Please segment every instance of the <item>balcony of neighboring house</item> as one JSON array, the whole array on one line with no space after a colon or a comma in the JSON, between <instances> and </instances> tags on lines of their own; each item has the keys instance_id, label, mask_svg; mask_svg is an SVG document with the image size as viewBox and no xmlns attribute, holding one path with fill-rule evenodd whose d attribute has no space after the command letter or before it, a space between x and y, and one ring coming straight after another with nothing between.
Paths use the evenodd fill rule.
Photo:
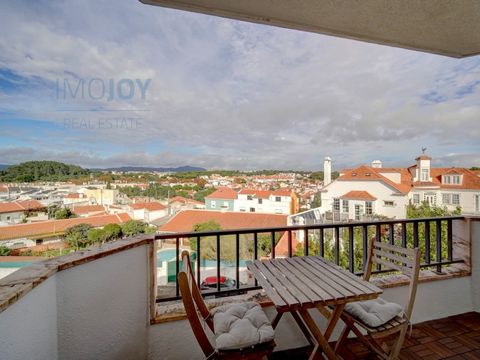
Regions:
<instances>
[{"instance_id":1,"label":"balcony of neighboring house","mask_svg":"<svg viewBox=\"0 0 480 360\"><path fill-rule=\"evenodd\" d=\"M307 225L284 227L217 231L204 233L184 233L143 236L121 240L41 262L22 269L0 280L0 349L2 359L186 359L202 359L203 355L185 316L176 277L181 265L179 256L182 250L189 249L196 278L210 306L247 299L259 302L271 319L276 311L245 266L245 260L256 258L319 255L361 277L366 259L366 243L371 236L382 242L410 248L417 247L422 251L420 282L413 314L413 333L404 343L405 358L429 354L434 358L446 358L456 356L478 356L480 341L478 337L480 300L480 218L457 216L457 217ZM308 344L290 316L284 316L275 331L276 348L273 357L306 356ZM382 288L384 299L401 303L408 293L405 278L378 266L373 282ZM345 358L365 358L369 352L352 338L342 351ZM288 244L281 252L278 244L281 238ZM325 319L315 314L320 327L325 326ZM335 341L338 328L330 340ZM207 278L223 280L207 282Z\"/></svg>"}]
</instances>

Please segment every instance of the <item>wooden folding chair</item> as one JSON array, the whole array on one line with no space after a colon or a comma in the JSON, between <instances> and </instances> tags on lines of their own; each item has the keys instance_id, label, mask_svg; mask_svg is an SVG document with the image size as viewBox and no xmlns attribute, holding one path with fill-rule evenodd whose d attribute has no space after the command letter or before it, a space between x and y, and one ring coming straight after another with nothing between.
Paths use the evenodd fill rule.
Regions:
<instances>
[{"instance_id":1,"label":"wooden folding chair","mask_svg":"<svg viewBox=\"0 0 480 360\"><path fill-rule=\"evenodd\" d=\"M386 269L391 269L394 271L399 271L408 276L410 280L409 289L409 296L402 316L398 316L384 324L377 327L371 327L363 322L344 311L341 317L346 326L336 344L335 349L336 353L347 338L350 331L354 332L358 339L376 353L380 358L390 360L397 359L405 338L407 332L413 309L417 289L420 267L420 253L418 248L412 249L408 249L389 244L378 242L373 238L370 242L367 264L364 275L364 280L369 281L372 271L373 264L380 264ZM398 333L393 344L389 349L385 344L382 345L379 339ZM365 336L360 329L367 332Z\"/></svg>"},{"instance_id":2,"label":"wooden folding chair","mask_svg":"<svg viewBox=\"0 0 480 360\"><path fill-rule=\"evenodd\" d=\"M212 313L206 305L199 289L195 281L191 265L188 251L183 251L181 257L183 262L182 269L178 274L178 281L181 294L188 320L196 338L207 360L208 359L221 359L225 358L232 359L259 359L270 356L276 343L272 340L267 342L257 344L240 349L228 350L222 350L216 349L209 339L199 316L201 316L203 320L211 331L215 333L213 317Z\"/></svg>"}]
</instances>

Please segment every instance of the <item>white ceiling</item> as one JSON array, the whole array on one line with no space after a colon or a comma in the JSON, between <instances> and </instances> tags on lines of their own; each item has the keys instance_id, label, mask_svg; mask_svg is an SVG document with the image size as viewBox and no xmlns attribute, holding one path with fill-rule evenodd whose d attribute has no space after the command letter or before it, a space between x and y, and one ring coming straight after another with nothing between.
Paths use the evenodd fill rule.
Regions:
<instances>
[{"instance_id":1,"label":"white ceiling","mask_svg":"<svg viewBox=\"0 0 480 360\"><path fill-rule=\"evenodd\" d=\"M428 52L460 58L480 54L480 0L179 0L139 0L144 3L242 20L319 33Z\"/></svg>"}]
</instances>

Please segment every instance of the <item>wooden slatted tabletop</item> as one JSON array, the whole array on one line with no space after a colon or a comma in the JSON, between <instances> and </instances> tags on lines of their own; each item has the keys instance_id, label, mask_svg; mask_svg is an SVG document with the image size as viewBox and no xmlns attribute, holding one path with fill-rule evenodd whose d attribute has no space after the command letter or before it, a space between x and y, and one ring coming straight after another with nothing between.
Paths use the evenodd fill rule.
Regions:
<instances>
[{"instance_id":1,"label":"wooden slatted tabletop","mask_svg":"<svg viewBox=\"0 0 480 360\"><path fill-rule=\"evenodd\" d=\"M290 311L305 308L343 304L349 302L377 298L383 291L374 285L335 265L318 256L300 257L248 261L247 266L275 305L278 311Z\"/></svg>"}]
</instances>

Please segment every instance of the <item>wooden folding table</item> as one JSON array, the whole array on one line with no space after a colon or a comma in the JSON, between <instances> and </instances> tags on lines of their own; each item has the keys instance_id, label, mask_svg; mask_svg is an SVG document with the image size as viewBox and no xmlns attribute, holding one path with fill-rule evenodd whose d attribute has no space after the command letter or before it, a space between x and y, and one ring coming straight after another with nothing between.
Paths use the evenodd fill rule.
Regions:
<instances>
[{"instance_id":1,"label":"wooden folding table","mask_svg":"<svg viewBox=\"0 0 480 360\"><path fill-rule=\"evenodd\" d=\"M309 359L320 358L322 350L329 359L338 359L328 342L346 303L377 298L382 293L381 289L366 281L318 256L307 256L305 257L281 258L265 260L248 261L247 266L276 307L277 314L272 323L274 329L284 313L290 312L303 333L315 346ZM323 333L309 313L309 308L315 308L328 319L327 327Z\"/></svg>"}]
</instances>

